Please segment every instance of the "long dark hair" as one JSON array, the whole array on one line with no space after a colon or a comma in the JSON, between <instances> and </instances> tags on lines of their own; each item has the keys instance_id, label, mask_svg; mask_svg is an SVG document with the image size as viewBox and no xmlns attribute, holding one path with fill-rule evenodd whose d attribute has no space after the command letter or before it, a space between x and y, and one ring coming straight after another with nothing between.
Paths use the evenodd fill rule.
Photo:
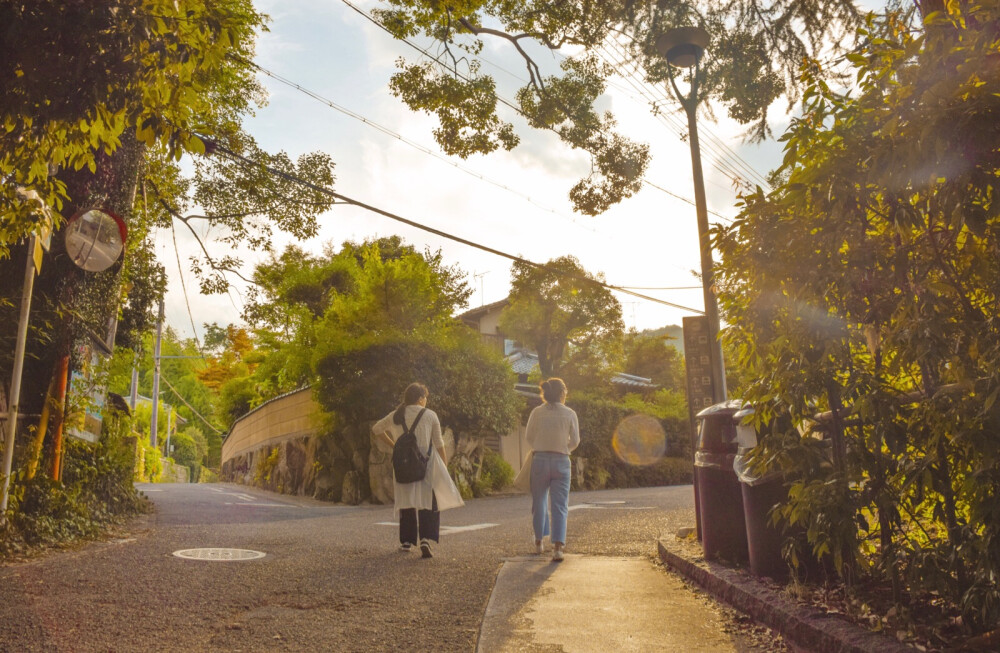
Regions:
<instances>
[{"instance_id":1,"label":"long dark hair","mask_svg":"<svg viewBox=\"0 0 1000 653\"><path fill-rule=\"evenodd\" d=\"M554 404L555 403L562 403L565 399L567 391L567 387L565 383L561 378L553 377L539 384L539 386L542 392L542 396L546 403Z\"/></svg>"},{"instance_id":2,"label":"long dark hair","mask_svg":"<svg viewBox=\"0 0 1000 653\"><path fill-rule=\"evenodd\" d=\"M428 388L424 385L416 382L411 384L404 390L402 401L395 411L393 418L394 423L400 425L404 425L404 418L405 408L409 405L413 405L418 403L420 399L427 397L429 393Z\"/></svg>"}]
</instances>

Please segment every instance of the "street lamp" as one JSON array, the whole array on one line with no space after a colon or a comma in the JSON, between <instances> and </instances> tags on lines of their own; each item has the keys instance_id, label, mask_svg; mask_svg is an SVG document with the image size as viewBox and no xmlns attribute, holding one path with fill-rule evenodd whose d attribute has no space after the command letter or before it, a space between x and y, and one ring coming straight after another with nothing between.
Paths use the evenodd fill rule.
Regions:
<instances>
[{"instance_id":1,"label":"street lamp","mask_svg":"<svg viewBox=\"0 0 1000 653\"><path fill-rule=\"evenodd\" d=\"M670 84L676 98L684 109L687 116L699 238L704 302L709 339L714 403L723 402L727 397L724 362L719 337L719 316L717 300L713 291L714 278L704 182L696 118L698 102L699 63L710 40L709 34L701 27L678 27L656 37L655 46L659 54L667 59ZM690 78L690 89L687 95L681 93L673 74L673 68L693 68Z\"/></svg>"}]
</instances>

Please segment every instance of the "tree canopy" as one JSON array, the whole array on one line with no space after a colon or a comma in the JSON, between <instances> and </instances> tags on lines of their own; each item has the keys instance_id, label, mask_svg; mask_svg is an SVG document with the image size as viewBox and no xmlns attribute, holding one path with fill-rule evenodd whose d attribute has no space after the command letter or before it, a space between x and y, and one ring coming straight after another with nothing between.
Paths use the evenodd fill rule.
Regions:
<instances>
[{"instance_id":1,"label":"tree canopy","mask_svg":"<svg viewBox=\"0 0 1000 653\"><path fill-rule=\"evenodd\" d=\"M650 336L629 331L624 337L624 364L623 371L650 379L654 383L669 389L681 389L685 388L684 362L680 353L670 341L670 336Z\"/></svg>"},{"instance_id":2,"label":"tree canopy","mask_svg":"<svg viewBox=\"0 0 1000 653\"><path fill-rule=\"evenodd\" d=\"M414 380L429 384L442 424L463 432L503 431L511 425L516 410L509 370L500 356L479 345L478 336L451 316L465 304L470 292L461 271L444 263L439 252L419 252L395 236L359 243L345 242L338 251L328 246L322 255L312 257L293 245L254 271L257 287L246 307L246 319L256 327L262 356L254 375L256 389L271 395L308 383L316 383L316 398L341 425L354 426L383 416L397 402L405 386Z\"/></svg>"},{"instance_id":3,"label":"tree canopy","mask_svg":"<svg viewBox=\"0 0 1000 653\"><path fill-rule=\"evenodd\" d=\"M703 27L711 34L710 53L700 65L700 97L720 103L735 120L751 126L752 135L760 139L768 135L767 110L782 94L796 98L799 66L808 58L838 49L859 18L852 0L737 0L733 2L641 0L551 2L540 0L509 2L478 0L445 4L434 0L384 0L389 7L373 12L382 25L400 40L423 34L439 44L437 57L417 63L399 60L400 71L391 79L391 88L411 109L435 114L440 123L433 136L445 152L461 156L515 147L519 141L511 123L500 117L499 104L511 105L534 128L552 130L568 145L591 153L593 171L569 191L576 210L594 215L638 191L650 157L648 147L618 134L614 115L594 108L615 68L598 54L609 49L627 65L636 64L653 84L667 80L671 70L655 48L655 39L670 28L695 24ZM478 58L489 39L507 46L523 60L528 80L511 101L499 95L497 80L482 72ZM540 54L564 49L577 53L561 60L558 71L547 69Z\"/></svg>"},{"instance_id":4,"label":"tree canopy","mask_svg":"<svg viewBox=\"0 0 1000 653\"><path fill-rule=\"evenodd\" d=\"M170 156L179 157L182 151L205 153L204 143L196 136L245 112L257 86L252 74L233 65L227 54L252 58L255 33L264 26L264 16L255 11L250 0L207 2L200 0L119 0L97 3L42 0L35 2L7 2L0 5L0 24L6 26L0 37L0 82L6 91L0 101L0 173L5 181L0 188L0 258L7 253L7 247L35 229L38 219L34 209L14 193L17 185L37 190L45 202L58 213L69 197L59 170L98 170L101 154L108 155L120 147L127 131L149 146L162 145Z\"/></svg>"},{"instance_id":5,"label":"tree canopy","mask_svg":"<svg viewBox=\"0 0 1000 653\"><path fill-rule=\"evenodd\" d=\"M807 528L815 553L833 555L848 578L867 574L891 582L898 602L902 586L938 593L962 609L965 626L974 630L995 628L1000 616L1000 594L995 581L1000 565L1000 455L996 435L1000 420L1000 223L995 188L1000 171L1000 68L996 66L1000 13L996 4L957 3L927 16L923 29L916 30L898 13L870 19L862 32L866 46L848 57L858 77L855 93L838 92L807 70L803 112L785 133L784 183L769 194L751 194L735 224L719 231L721 301L740 364L748 371L745 398L755 403L764 422L785 411L795 424L829 410L816 428L826 442L781 429L765 438L757 454L760 465L786 468L796 480L781 517Z\"/></svg>"},{"instance_id":6,"label":"tree canopy","mask_svg":"<svg viewBox=\"0 0 1000 653\"><path fill-rule=\"evenodd\" d=\"M512 267L512 280L509 304L501 314L500 327L502 331L537 352L543 378L561 375L588 386L606 384L613 372L620 371L624 325L620 304L610 291L595 281L603 281L603 276L589 274L574 256L564 256L552 260L541 267L515 261Z\"/></svg>"}]
</instances>

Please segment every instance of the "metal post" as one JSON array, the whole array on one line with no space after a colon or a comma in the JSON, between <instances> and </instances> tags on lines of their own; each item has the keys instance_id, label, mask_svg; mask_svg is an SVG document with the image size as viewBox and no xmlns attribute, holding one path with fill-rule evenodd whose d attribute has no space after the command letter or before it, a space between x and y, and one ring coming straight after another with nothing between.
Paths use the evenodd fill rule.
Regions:
<instances>
[{"instance_id":1,"label":"metal post","mask_svg":"<svg viewBox=\"0 0 1000 653\"><path fill-rule=\"evenodd\" d=\"M154 372L152 394L152 407L150 433L150 443L153 448L157 447L158 408L159 400L160 362L162 327L164 312L164 303L162 298L159 303L159 307L154 352Z\"/></svg>"},{"instance_id":2,"label":"metal post","mask_svg":"<svg viewBox=\"0 0 1000 653\"><path fill-rule=\"evenodd\" d=\"M727 400L727 393L724 362L719 335L720 326L718 306L714 291L714 274L707 211L707 206L696 118L697 104L697 67L692 84L692 97L683 104L687 115L698 228L705 313L708 323L708 335L709 339L714 402L718 403Z\"/></svg>"},{"instance_id":3,"label":"metal post","mask_svg":"<svg viewBox=\"0 0 1000 653\"><path fill-rule=\"evenodd\" d=\"M130 389L129 405L132 412L134 414L137 402L138 394L138 373L137 362L134 360L132 371Z\"/></svg>"},{"instance_id":4,"label":"metal post","mask_svg":"<svg viewBox=\"0 0 1000 653\"><path fill-rule=\"evenodd\" d=\"M167 419L166 438L166 442L165 457L172 457L170 449L171 445L171 433L172 411L172 406L167 405Z\"/></svg>"},{"instance_id":5,"label":"metal post","mask_svg":"<svg viewBox=\"0 0 1000 653\"><path fill-rule=\"evenodd\" d=\"M21 309L18 327L8 408L4 449L2 491L0 491L0 524L5 523L9 494L9 489L13 458L25 348L35 272L33 258L36 236L31 236L27 250L25 274L21 300Z\"/></svg>"}]
</instances>

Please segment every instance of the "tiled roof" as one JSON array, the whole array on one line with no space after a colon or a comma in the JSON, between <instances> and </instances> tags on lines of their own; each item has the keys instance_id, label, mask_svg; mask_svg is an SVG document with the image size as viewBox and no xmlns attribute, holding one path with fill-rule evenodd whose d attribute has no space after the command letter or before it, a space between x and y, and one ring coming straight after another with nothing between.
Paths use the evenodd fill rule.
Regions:
<instances>
[{"instance_id":1,"label":"tiled roof","mask_svg":"<svg viewBox=\"0 0 1000 653\"><path fill-rule=\"evenodd\" d=\"M611 378L611 382L618 385L635 388L653 389L659 387L658 384L652 383L651 379L623 373L617 373Z\"/></svg>"},{"instance_id":2,"label":"tiled roof","mask_svg":"<svg viewBox=\"0 0 1000 653\"><path fill-rule=\"evenodd\" d=\"M515 374L530 374L534 369L538 367L538 355L521 350L514 353L507 357L507 360Z\"/></svg>"},{"instance_id":3,"label":"tiled roof","mask_svg":"<svg viewBox=\"0 0 1000 653\"><path fill-rule=\"evenodd\" d=\"M477 321L481 316L486 314L495 309L502 308L508 304L508 299L504 297L504 299L472 309L458 315L458 319L466 322Z\"/></svg>"},{"instance_id":4,"label":"tiled roof","mask_svg":"<svg viewBox=\"0 0 1000 653\"><path fill-rule=\"evenodd\" d=\"M538 367L538 355L520 349L507 357L508 363L516 374L529 374ZM642 389L654 389L660 386L651 382L650 378L622 373L617 373L609 380L615 384L629 388Z\"/></svg>"}]
</instances>

